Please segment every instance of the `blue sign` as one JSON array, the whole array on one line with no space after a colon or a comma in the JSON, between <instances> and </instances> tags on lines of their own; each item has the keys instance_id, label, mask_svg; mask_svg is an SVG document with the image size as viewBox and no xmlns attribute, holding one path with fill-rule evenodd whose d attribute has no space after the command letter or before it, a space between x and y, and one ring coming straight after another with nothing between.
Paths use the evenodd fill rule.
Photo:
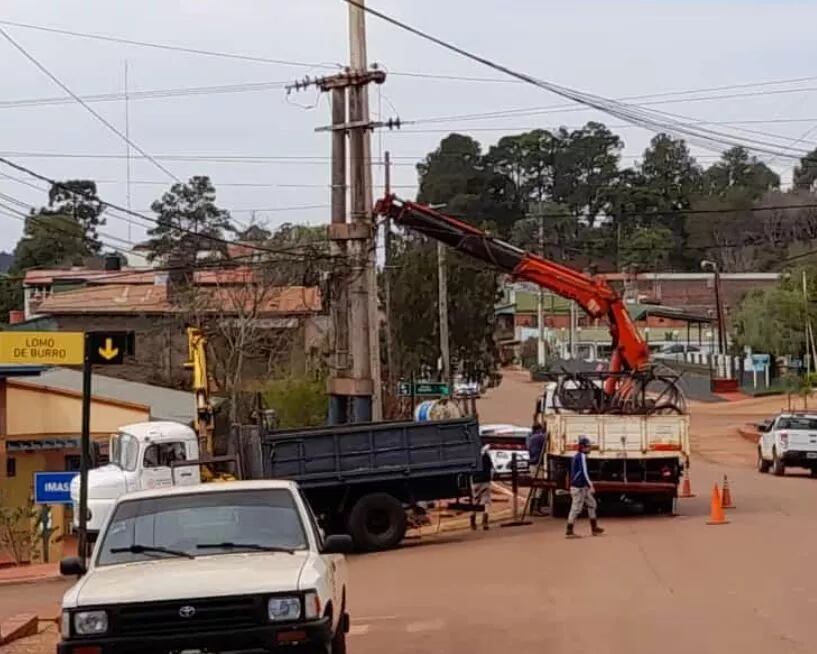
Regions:
<instances>
[{"instance_id":1,"label":"blue sign","mask_svg":"<svg viewBox=\"0 0 817 654\"><path fill-rule=\"evenodd\" d=\"M766 368L770 365L770 354L751 354L752 367L754 371L759 372L764 372Z\"/></svg>"},{"instance_id":2,"label":"blue sign","mask_svg":"<svg viewBox=\"0 0 817 654\"><path fill-rule=\"evenodd\" d=\"M40 472L34 473L34 502L38 504L71 504L70 486L72 479L80 473L75 472Z\"/></svg>"}]
</instances>

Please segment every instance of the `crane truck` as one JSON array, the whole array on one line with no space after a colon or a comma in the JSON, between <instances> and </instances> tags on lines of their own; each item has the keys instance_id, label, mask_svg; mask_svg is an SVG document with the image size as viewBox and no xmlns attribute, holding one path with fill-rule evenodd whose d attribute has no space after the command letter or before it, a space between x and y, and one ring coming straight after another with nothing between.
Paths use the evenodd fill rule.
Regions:
<instances>
[{"instance_id":1,"label":"crane truck","mask_svg":"<svg viewBox=\"0 0 817 654\"><path fill-rule=\"evenodd\" d=\"M677 377L653 366L648 345L632 320L623 299L602 276L590 275L524 250L493 236L462 220L449 216L422 204L400 199L388 193L375 207L376 214L390 217L395 224L429 237L518 279L530 282L577 303L591 318L606 321L610 330L612 349L608 371L586 375L571 374L566 384L562 379L561 388L569 387L572 393L563 393L559 411L543 411L544 402L537 403L535 418L547 424L549 436L547 449L531 483L547 490L553 516L560 516L567 510L570 464L580 436L587 436L593 444L588 466L599 495L630 501L635 496L643 503L667 512L672 510L681 475L689 465L688 417Z\"/></svg>"}]
</instances>

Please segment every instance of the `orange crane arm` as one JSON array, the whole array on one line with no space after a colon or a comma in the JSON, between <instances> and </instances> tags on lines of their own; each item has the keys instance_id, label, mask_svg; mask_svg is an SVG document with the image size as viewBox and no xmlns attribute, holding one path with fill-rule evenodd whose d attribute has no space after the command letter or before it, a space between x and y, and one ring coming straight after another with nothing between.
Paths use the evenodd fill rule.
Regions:
<instances>
[{"instance_id":1,"label":"orange crane arm","mask_svg":"<svg viewBox=\"0 0 817 654\"><path fill-rule=\"evenodd\" d=\"M470 224L443 214L419 203L401 200L393 195L387 195L376 204L375 212L381 215L388 215L398 224L442 242L457 250L468 254L520 279L532 282L561 296L576 301L592 318L607 318L613 342L613 352L610 364L611 371L642 370L650 365L649 348L631 319L622 299L603 277L585 274L516 247L509 243L492 237ZM606 390L611 393L615 388L616 380L611 378Z\"/></svg>"}]
</instances>

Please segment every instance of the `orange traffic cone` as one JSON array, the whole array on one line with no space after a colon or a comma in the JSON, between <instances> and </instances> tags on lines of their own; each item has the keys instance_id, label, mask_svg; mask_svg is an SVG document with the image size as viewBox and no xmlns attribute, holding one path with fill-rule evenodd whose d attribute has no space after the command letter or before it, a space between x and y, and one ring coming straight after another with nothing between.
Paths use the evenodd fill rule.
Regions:
<instances>
[{"instance_id":1,"label":"orange traffic cone","mask_svg":"<svg viewBox=\"0 0 817 654\"><path fill-rule=\"evenodd\" d=\"M728 521L726 520L717 483L716 483L713 488L711 500L711 507L710 518L707 522L708 525L717 525L728 524Z\"/></svg>"},{"instance_id":2,"label":"orange traffic cone","mask_svg":"<svg viewBox=\"0 0 817 654\"><path fill-rule=\"evenodd\" d=\"M732 499L728 480L726 475L724 475L722 492L721 495L721 506L726 509L735 508Z\"/></svg>"},{"instance_id":3,"label":"orange traffic cone","mask_svg":"<svg viewBox=\"0 0 817 654\"><path fill-rule=\"evenodd\" d=\"M696 496L691 491L691 485L688 472L685 472L681 491L680 498L692 498Z\"/></svg>"}]
</instances>

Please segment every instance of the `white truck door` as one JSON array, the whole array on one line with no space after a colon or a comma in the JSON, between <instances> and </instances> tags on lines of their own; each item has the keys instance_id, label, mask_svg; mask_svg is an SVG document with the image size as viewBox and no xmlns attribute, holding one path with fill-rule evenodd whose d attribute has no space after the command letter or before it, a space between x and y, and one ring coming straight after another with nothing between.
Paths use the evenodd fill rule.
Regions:
<instances>
[{"instance_id":1,"label":"white truck door","mask_svg":"<svg viewBox=\"0 0 817 654\"><path fill-rule=\"evenodd\" d=\"M144 449L140 474L140 489L150 489L168 487L175 485L194 485L200 482L197 466L171 468L171 464L196 458L195 452L191 452L192 456L188 456L189 444L185 441L164 441L160 442L147 443Z\"/></svg>"}]
</instances>

